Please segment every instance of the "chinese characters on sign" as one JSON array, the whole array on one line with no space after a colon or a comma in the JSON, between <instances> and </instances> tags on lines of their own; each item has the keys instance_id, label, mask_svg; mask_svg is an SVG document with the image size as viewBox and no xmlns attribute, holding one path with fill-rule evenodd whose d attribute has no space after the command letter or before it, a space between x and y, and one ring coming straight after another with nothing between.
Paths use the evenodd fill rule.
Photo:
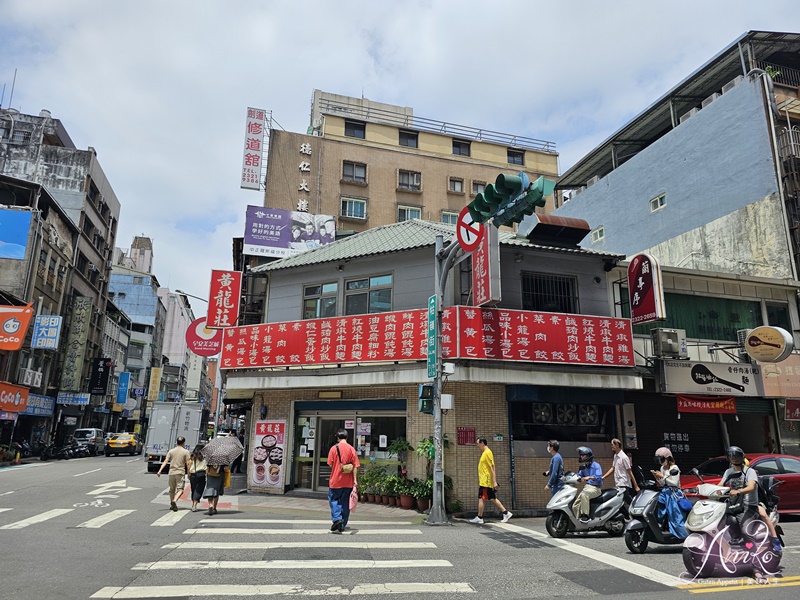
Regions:
<instances>
[{"instance_id":1,"label":"chinese characters on sign","mask_svg":"<svg viewBox=\"0 0 800 600\"><path fill-rule=\"evenodd\" d=\"M247 206L244 236L243 254L274 257L283 257L298 254L335 241L335 218L331 215L316 215L311 213L268 208L261 206Z\"/></svg>"},{"instance_id":2,"label":"chinese characters on sign","mask_svg":"<svg viewBox=\"0 0 800 600\"><path fill-rule=\"evenodd\" d=\"M665 310L660 266L655 258L647 254L639 254L632 258L628 268L627 279L632 323L636 325L665 319L666 315Z\"/></svg>"},{"instance_id":3,"label":"chinese characters on sign","mask_svg":"<svg viewBox=\"0 0 800 600\"><path fill-rule=\"evenodd\" d=\"M247 189L259 190L260 184L263 153L264 137L266 129L265 123L266 111L248 107L247 111L245 139L240 188Z\"/></svg>"},{"instance_id":4,"label":"chinese characters on sign","mask_svg":"<svg viewBox=\"0 0 800 600\"><path fill-rule=\"evenodd\" d=\"M718 414L736 414L736 405L735 398L731 397L717 397L682 395L680 394L676 396L677 400L677 412L688 412Z\"/></svg>"},{"instance_id":5,"label":"chinese characters on sign","mask_svg":"<svg viewBox=\"0 0 800 600\"><path fill-rule=\"evenodd\" d=\"M690 452L689 437L688 433L663 432L663 446L669 449L674 453L686 452Z\"/></svg>"},{"instance_id":6,"label":"chinese characters on sign","mask_svg":"<svg viewBox=\"0 0 800 600\"><path fill-rule=\"evenodd\" d=\"M671 360L660 360L660 367L661 392L666 393L747 396L763 396L763 386L761 376L761 370L759 366L742 363L724 363L698 362Z\"/></svg>"},{"instance_id":7,"label":"chinese characters on sign","mask_svg":"<svg viewBox=\"0 0 800 600\"><path fill-rule=\"evenodd\" d=\"M92 308L92 298L81 296L74 299L72 315L67 338L67 349L61 375L60 389L63 391L76 392L80 391L81 385L81 375L83 367L84 356L88 338Z\"/></svg>"},{"instance_id":8,"label":"chinese characters on sign","mask_svg":"<svg viewBox=\"0 0 800 600\"><path fill-rule=\"evenodd\" d=\"M238 271L232 271L212 270L211 283L209 297L208 312L205 325L209 329L219 329L235 326L238 320L241 295L242 273Z\"/></svg>"},{"instance_id":9,"label":"chinese characters on sign","mask_svg":"<svg viewBox=\"0 0 800 600\"><path fill-rule=\"evenodd\" d=\"M31 347L35 349L49 349L53 350L58 349L58 344L62 322L62 316L45 315L35 317Z\"/></svg>"},{"instance_id":10,"label":"chinese characters on sign","mask_svg":"<svg viewBox=\"0 0 800 600\"><path fill-rule=\"evenodd\" d=\"M151 370L147 399L150 400L156 401L160 399L160 386L162 374L162 367L153 367Z\"/></svg>"},{"instance_id":11,"label":"chinese characters on sign","mask_svg":"<svg viewBox=\"0 0 800 600\"><path fill-rule=\"evenodd\" d=\"M498 232L496 227L485 227L482 237L477 249L471 256L472 264L472 282L474 298L473 306L482 306L488 303L501 300L500 286L501 282L499 270L500 270L499 245Z\"/></svg>"},{"instance_id":12,"label":"chinese characters on sign","mask_svg":"<svg viewBox=\"0 0 800 600\"><path fill-rule=\"evenodd\" d=\"M6 412L17 413L25 411L29 394L29 388L17 386L4 382L0 382L0 411Z\"/></svg>"},{"instance_id":13,"label":"chinese characters on sign","mask_svg":"<svg viewBox=\"0 0 800 600\"><path fill-rule=\"evenodd\" d=\"M787 398L785 406L785 414L784 418L788 421L800 421L800 399L795 399Z\"/></svg>"},{"instance_id":14,"label":"chinese characters on sign","mask_svg":"<svg viewBox=\"0 0 800 600\"><path fill-rule=\"evenodd\" d=\"M443 357L612 366L634 366L630 321L626 319L457 306L444 310L441 336ZM428 310L421 309L366 315L265 324L225 329L220 367L225 369L346 363L378 361L423 360L427 358L428 334Z\"/></svg>"},{"instance_id":15,"label":"chinese characters on sign","mask_svg":"<svg viewBox=\"0 0 800 600\"><path fill-rule=\"evenodd\" d=\"M45 396L33 394L29 394L25 410L19 414L48 417L53 415L55 402L55 398L49 396Z\"/></svg>"},{"instance_id":16,"label":"chinese characters on sign","mask_svg":"<svg viewBox=\"0 0 800 600\"><path fill-rule=\"evenodd\" d=\"M89 393L104 395L107 393L109 379L113 371L113 362L110 358L104 357L93 359L90 375L89 386Z\"/></svg>"},{"instance_id":17,"label":"chinese characters on sign","mask_svg":"<svg viewBox=\"0 0 800 600\"><path fill-rule=\"evenodd\" d=\"M299 153L301 156L301 161L298 167L301 181L298 186L298 193L299 197L297 201L297 206L296 210L299 212L308 212L309 200L311 191L309 185L306 174L311 173L311 164L312 148L310 143L300 143Z\"/></svg>"},{"instance_id":18,"label":"chinese characters on sign","mask_svg":"<svg viewBox=\"0 0 800 600\"><path fill-rule=\"evenodd\" d=\"M285 456L285 445L286 421L259 420L255 422L253 442L253 449L250 454L251 466L248 470L251 474L251 484L258 486L280 487L283 481L283 467Z\"/></svg>"},{"instance_id":19,"label":"chinese characters on sign","mask_svg":"<svg viewBox=\"0 0 800 600\"><path fill-rule=\"evenodd\" d=\"M89 405L90 393L63 392L59 392L57 398L57 404L68 405Z\"/></svg>"}]
</instances>

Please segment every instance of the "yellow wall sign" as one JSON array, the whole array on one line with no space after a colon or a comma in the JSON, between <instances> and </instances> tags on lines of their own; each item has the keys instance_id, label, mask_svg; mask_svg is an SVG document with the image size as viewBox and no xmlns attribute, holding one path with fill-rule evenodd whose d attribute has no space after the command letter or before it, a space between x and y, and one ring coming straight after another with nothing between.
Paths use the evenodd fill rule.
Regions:
<instances>
[{"instance_id":1,"label":"yellow wall sign","mask_svg":"<svg viewBox=\"0 0 800 600\"><path fill-rule=\"evenodd\" d=\"M151 369L151 373L149 386L148 391L147 400L158 400L159 398L160 387L162 372L162 367L155 367Z\"/></svg>"},{"instance_id":2,"label":"yellow wall sign","mask_svg":"<svg viewBox=\"0 0 800 600\"><path fill-rule=\"evenodd\" d=\"M780 362L787 358L792 352L794 348L794 344L792 335L782 328L770 326L762 326L752 330L747 336L745 341L744 348L747 354L752 358L758 361L765 362Z\"/></svg>"}]
</instances>

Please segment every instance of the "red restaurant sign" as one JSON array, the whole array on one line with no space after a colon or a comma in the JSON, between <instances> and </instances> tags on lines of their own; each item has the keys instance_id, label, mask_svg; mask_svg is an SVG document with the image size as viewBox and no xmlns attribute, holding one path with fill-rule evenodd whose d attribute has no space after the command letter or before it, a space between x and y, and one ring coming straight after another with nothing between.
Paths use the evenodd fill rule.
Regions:
<instances>
[{"instance_id":1,"label":"red restaurant sign","mask_svg":"<svg viewBox=\"0 0 800 600\"><path fill-rule=\"evenodd\" d=\"M29 392L29 388L17 386L4 382L0 382L0 411L14 413L22 412L26 409Z\"/></svg>"},{"instance_id":2,"label":"red restaurant sign","mask_svg":"<svg viewBox=\"0 0 800 600\"><path fill-rule=\"evenodd\" d=\"M206 321L206 329L221 329L227 327L234 327L238 320L241 295L242 273L238 271L232 271L212 270L208 310Z\"/></svg>"},{"instance_id":3,"label":"red restaurant sign","mask_svg":"<svg viewBox=\"0 0 800 600\"><path fill-rule=\"evenodd\" d=\"M635 325L662 320L666 317L660 267L656 259L650 255L642 253L637 255L631 259L627 273L629 298L632 322Z\"/></svg>"},{"instance_id":4,"label":"red restaurant sign","mask_svg":"<svg viewBox=\"0 0 800 600\"><path fill-rule=\"evenodd\" d=\"M785 402L785 420L790 421L800 421L800 399L795 399L787 398Z\"/></svg>"},{"instance_id":5,"label":"red restaurant sign","mask_svg":"<svg viewBox=\"0 0 800 600\"><path fill-rule=\"evenodd\" d=\"M635 366L630 320L604 317L458 306L445 309L442 331L442 355L446 358L456 358L612 366ZM427 309L235 327L225 329L220 368L225 369L389 361L419 361L427 359Z\"/></svg>"},{"instance_id":6,"label":"red restaurant sign","mask_svg":"<svg viewBox=\"0 0 800 600\"><path fill-rule=\"evenodd\" d=\"M684 412L703 413L722 414L736 414L736 403L734 397L712 397L706 396L684 395L677 395L677 410L679 413Z\"/></svg>"}]
</instances>

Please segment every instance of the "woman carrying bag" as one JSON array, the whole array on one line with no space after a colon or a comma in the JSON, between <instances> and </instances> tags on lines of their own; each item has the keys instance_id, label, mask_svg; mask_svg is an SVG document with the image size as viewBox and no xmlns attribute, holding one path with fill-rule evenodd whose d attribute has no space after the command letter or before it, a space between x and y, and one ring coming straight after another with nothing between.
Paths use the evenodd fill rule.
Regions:
<instances>
[{"instance_id":1,"label":"woman carrying bag","mask_svg":"<svg viewBox=\"0 0 800 600\"><path fill-rule=\"evenodd\" d=\"M209 516L217 514L217 505L220 496L224 495L224 487L226 470L229 474L229 467L226 465L207 465L206 472L206 483L203 497L208 499L209 504L209 508L207 513Z\"/></svg>"},{"instance_id":2,"label":"woman carrying bag","mask_svg":"<svg viewBox=\"0 0 800 600\"><path fill-rule=\"evenodd\" d=\"M189 478L191 490L192 507L191 512L197 512L197 506L202 497L206 484L206 471L207 465L202 453L203 445L197 445L194 449L190 457L189 470Z\"/></svg>"}]
</instances>

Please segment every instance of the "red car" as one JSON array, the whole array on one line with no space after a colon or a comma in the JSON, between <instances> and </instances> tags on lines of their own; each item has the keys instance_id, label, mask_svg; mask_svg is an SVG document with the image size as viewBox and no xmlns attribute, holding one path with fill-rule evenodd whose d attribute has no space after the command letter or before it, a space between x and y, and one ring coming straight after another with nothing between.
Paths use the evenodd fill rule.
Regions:
<instances>
[{"instance_id":1,"label":"red car","mask_svg":"<svg viewBox=\"0 0 800 600\"><path fill-rule=\"evenodd\" d=\"M771 476L783 482L775 489L780 499L778 507L780 513L800 513L800 457L782 454L753 454L745 454L749 462L749 467L755 469L760 477ZM705 483L719 483L725 471L729 466L728 457L723 456L707 460L696 467L702 476ZM684 491L688 488L694 488L701 483L698 477L689 472L681 472L681 487Z\"/></svg>"}]
</instances>

